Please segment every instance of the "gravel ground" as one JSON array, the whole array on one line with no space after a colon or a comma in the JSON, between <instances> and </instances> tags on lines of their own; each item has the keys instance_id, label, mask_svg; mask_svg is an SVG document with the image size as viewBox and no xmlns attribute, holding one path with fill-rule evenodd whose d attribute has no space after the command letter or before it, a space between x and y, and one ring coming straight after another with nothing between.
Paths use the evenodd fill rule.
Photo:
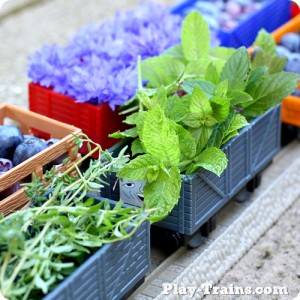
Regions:
<instances>
[{"instance_id":1,"label":"gravel ground","mask_svg":"<svg viewBox=\"0 0 300 300\"><path fill-rule=\"evenodd\" d=\"M227 273L217 285L219 287L230 287L232 284L236 287L251 287L254 289L257 287L272 287L279 286L287 288L289 295L254 295L248 296L244 295L238 296L215 296L211 295L204 298L207 300L212 300L216 299L229 300L240 299L244 300L261 299L269 300L270 299L294 299L300 292L300 253L299 249L300 241L300 199L298 199L290 209L285 212L285 213L271 229L267 231L247 254Z\"/></svg>"}]
</instances>

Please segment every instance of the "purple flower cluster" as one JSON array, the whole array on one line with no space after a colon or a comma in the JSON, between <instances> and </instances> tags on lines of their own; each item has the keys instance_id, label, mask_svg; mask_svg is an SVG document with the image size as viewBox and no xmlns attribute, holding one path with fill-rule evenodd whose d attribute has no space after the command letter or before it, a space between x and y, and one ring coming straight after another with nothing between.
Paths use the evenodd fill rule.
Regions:
<instances>
[{"instance_id":1,"label":"purple flower cluster","mask_svg":"<svg viewBox=\"0 0 300 300\"><path fill-rule=\"evenodd\" d=\"M137 58L139 54L144 59L158 55L171 46L177 44L180 40L181 17L171 14L168 7L149 2L134 9L118 13L112 18L99 25L90 25L81 29L65 47L54 45L46 45L29 58L29 66L28 75L34 82L46 87L51 87L56 92L73 97L79 102L91 102L97 104L108 102L112 110L117 105L121 105L136 93L137 85Z\"/></svg>"}]
</instances>

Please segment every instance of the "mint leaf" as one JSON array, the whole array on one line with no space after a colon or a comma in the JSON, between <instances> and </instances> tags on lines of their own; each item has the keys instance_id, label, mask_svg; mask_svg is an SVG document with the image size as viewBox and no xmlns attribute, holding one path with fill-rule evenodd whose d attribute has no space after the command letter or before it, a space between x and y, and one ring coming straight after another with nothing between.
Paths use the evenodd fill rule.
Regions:
<instances>
[{"instance_id":1,"label":"mint leaf","mask_svg":"<svg viewBox=\"0 0 300 300\"><path fill-rule=\"evenodd\" d=\"M173 165L178 164L180 159L180 153L179 142L178 137L174 129L170 124L169 120L165 116L161 108L157 104L153 109L149 110L144 121L141 140L145 148L146 152L163 161L168 162Z\"/></svg>"},{"instance_id":2,"label":"mint leaf","mask_svg":"<svg viewBox=\"0 0 300 300\"><path fill-rule=\"evenodd\" d=\"M149 58L142 62L142 69L143 79L149 81L147 87L155 87L166 86L170 84L176 80L181 77L185 69L184 64L179 60L173 58L161 56Z\"/></svg>"},{"instance_id":3,"label":"mint leaf","mask_svg":"<svg viewBox=\"0 0 300 300\"><path fill-rule=\"evenodd\" d=\"M242 91L236 90L231 90L227 92L227 97L230 98L230 104L233 105L237 105L246 102L250 102L254 99L247 93Z\"/></svg>"},{"instance_id":4,"label":"mint leaf","mask_svg":"<svg viewBox=\"0 0 300 300\"><path fill-rule=\"evenodd\" d=\"M139 116L139 112L134 112L136 113L133 113L127 116L125 120L122 122L129 125L136 125L137 120Z\"/></svg>"},{"instance_id":5,"label":"mint leaf","mask_svg":"<svg viewBox=\"0 0 300 300\"><path fill-rule=\"evenodd\" d=\"M131 144L131 150L132 156L134 156L141 153L145 153L145 150L139 138L135 139Z\"/></svg>"},{"instance_id":6,"label":"mint leaf","mask_svg":"<svg viewBox=\"0 0 300 300\"><path fill-rule=\"evenodd\" d=\"M196 128L201 126L203 125L208 126L212 126L217 123L215 119L212 115L212 109L209 101L204 92L197 86L195 86L195 87L190 97L191 97L190 109L190 113L186 115L184 119L183 118L183 123L190 127Z\"/></svg>"},{"instance_id":7,"label":"mint leaf","mask_svg":"<svg viewBox=\"0 0 300 300\"><path fill-rule=\"evenodd\" d=\"M255 69L252 69L250 72L248 83L246 87L245 92L246 92L251 95L260 83L261 80L264 75L267 74L267 67L263 66Z\"/></svg>"},{"instance_id":8,"label":"mint leaf","mask_svg":"<svg viewBox=\"0 0 300 300\"><path fill-rule=\"evenodd\" d=\"M196 76L203 77L210 63L210 60L206 57L202 57L195 61L192 61L186 64L186 66L185 73L193 76L194 77Z\"/></svg>"},{"instance_id":9,"label":"mint leaf","mask_svg":"<svg viewBox=\"0 0 300 300\"><path fill-rule=\"evenodd\" d=\"M210 50L210 35L208 26L206 22L200 14L196 12L192 12L185 18L182 25L181 40L182 48L184 56L188 61L195 61L202 57L207 56Z\"/></svg>"},{"instance_id":10,"label":"mint leaf","mask_svg":"<svg viewBox=\"0 0 300 300\"><path fill-rule=\"evenodd\" d=\"M181 182L181 178L179 170L177 167L171 167L168 174L162 171L160 171L159 175L156 180L150 183L147 182L143 190L144 194L144 202L146 209L159 208L156 210L151 214L150 219L153 223L160 220L167 216L174 207L178 202L180 196Z\"/></svg>"},{"instance_id":11,"label":"mint leaf","mask_svg":"<svg viewBox=\"0 0 300 300\"><path fill-rule=\"evenodd\" d=\"M153 166L157 166L159 164L159 160L148 154L143 154L145 155L140 155L136 157L136 158L132 160L118 172L118 177L120 178L132 180L147 180L147 173L149 169Z\"/></svg>"},{"instance_id":12,"label":"mint leaf","mask_svg":"<svg viewBox=\"0 0 300 300\"><path fill-rule=\"evenodd\" d=\"M226 168L227 166L227 159L225 153L221 150L217 148L213 147L206 149L199 154L195 159L194 157L194 162L193 168L188 171L192 173L201 168L203 168L214 173L218 176L220 176Z\"/></svg>"},{"instance_id":13,"label":"mint leaf","mask_svg":"<svg viewBox=\"0 0 300 300\"><path fill-rule=\"evenodd\" d=\"M179 59L179 60L184 61L184 56L181 43L180 45L179 43L178 45L176 45L167 49L166 51L161 54L164 56Z\"/></svg>"},{"instance_id":14,"label":"mint leaf","mask_svg":"<svg viewBox=\"0 0 300 300\"><path fill-rule=\"evenodd\" d=\"M205 81L211 82L216 85L217 85L219 81L220 75L217 70L214 63L210 63L206 70L205 75L204 77Z\"/></svg>"},{"instance_id":15,"label":"mint leaf","mask_svg":"<svg viewBox=\"0 0 300 300\"><path fill-rule=\"evenodd\" d=\"M193 137L195 141L196 145L196 153L200 153L203 149L207 143L213 131L213 128L211 127L202 126L198 128L189 128L189 131Z\"/></svg>"},{"instance_id":16,"label":"mint leaf","mask_svg":"<svg viewBox=\"0 0 300 300\"><path fill-rule=\"evenodd\" d=\"M206 148L213 147L220 148L222 143L222 141L226 134L227 134L232 122L233 122L234 114L234 112L230 112L227 118L224 122L216 124L210 137L207 143Z\"/></svg>"},{"instance_id":17,"label":"mint leaf","mask_svg":"<svg viewBox=\"0 0 300 300\"><path fill-rule=\"evenodd\" d=\"M182 157L188 159L193 158L196 154L196 144L194 139L190 132L180 125L175 123L176 122L171 122L172 125L175 130L177 135L178 135L179 141L180 150Z\"/></svg>"},{"instance_id":18,"label":"mint leaf","mask_svg":"<svg viewBox=\"0 0 300 300\"><path fill-rule=\"evenodd\" d=\"M243 111L243 115L247 117L255 117L263 113L269 109L269 108L281 103L282 99L283 99L294 91L297 87L300 76L296 74L288 72L279 73L263 76L262 80L258 86L252 91L251 95L254 100L252 104L246 107Z\"/></svg>"},{"instance_id":19,"label":"mint leaf","mask_svg":"<svg viewBox=\"0 0 300 300\"><path fill-rule=\"evenodd\" d=\"M219 96L222 97L226 95L228 90L228 80L224 80L224 81L219 82L217 86L216 87L215 92L215 96Z\"/></svg>"},{"instance_id":20,"label":"mint leaf","mask_svg":"<svg viewBox=\"0 0 300 300\"><path fill-rule=\"evenodd\" d=\"M160 107L164 110L166 105L167 99L167 95L166 91L164 87L159 87L161 88L158 88L152 98L152 102L155 103L159 104Z\"/></svg>"},{"instance_id":21,"label":"mint leaf","mask_svg":"<svg viewBox=\"0 0 300 300\"><path fill-rule=\"evenodd\" d=\"M196 86L201 88L201 89L205 94L208 99L209 99L214 96L216 87L215 86L214 84L208 81L202 80L188 80L184 82L183 82L181 86L181 88L189 94L192 94Z\"/></svg>"},{"instance_id":22,"label":"mint leaf","mask_svg":"<svg viewBox=\"0 0 300 300\"><path fill-rule=\"evenodd\" d=\"M153 105L153 103L151 99L148 95L143 92L143 90L138 90L136 94L137 97L142 104L143 105L148 109L152 107Z\"/></svg>"},{"instance_id":23,"label":"mint leaf","mask_svg":"<svg viewBox=\"0 0 300 300\"><path fill-rule=\"evenodd\" d=\"M119 131L111 134L109 134L109 137L118 139L120 138L124 138L128 137L135 138L138 136L137 132L137 128L135 127L133 128L131 128L126 130L122 132Z\"/></svg>"},{"instance_id":24,"label":"mint leaf","mask_svg":"<svg viewBox=\"0 0 300 300\"><path fill-rule=\"evenodd\" d=\"M256 54L253 60L253 66L255 67L266 66L268 69L268 73L271 74L277 73L283 71L284 68L286 64L286 57L280 57L276 55L271 55L263 50L259 50Z\"/></svg>"},{"instance_id":25,"label":"mint leaf","mask_svg":"<svg viewBox=\"0 0 300 300\"><path fill-rule=\"evenodd\" d=\"M244 90L247 84L249 74L250 70L250 58L248 53L245 47L240 47L235 53L230 56L225 65L222 71L220 78L221 81L228 79L228 86L229 90Z\"/></svg>"},{"instance_id":26,"label":"mint leaf","mask_svg":"<svg viewBox=\"0 0 300 300\"><path fill-rule=\"evenodd\" d=\"M176 94L169 97L168 98L165 107L165 113L168 118L175 121L175 122L179 122L182 121L186 114L188 113L190 104L190 97L188 96L184 96L180 98L180 97Z\"/></svg>"},{"instance_id":27,"label":"mint leaf","mask_svg":"<svg viewBox=\"0 0 300 300\"><path fill-rule=\"evenodd\" d=\"M210 104L212 108L213 112L213 117L219 122L223 122L227 117L229 113L230 107L230 99L223 97L217 97L217 96L210 99Z\"/></svg>"},{"instance_id":28,"label":"mint leaf","mask_svg":"<svg viewBox=\"0 0 300 300\"><path fill-rule=\"evenodd\" d=\"M233 117L232 122L231 122L229 127L225 133L221 143L222 145L224 144L232 138L237 135L238 135L238 130L248 125L250 125L249 124L245 118L245 117L239 114L235 114Z\"/></svg>"},{"instance_id":29,"label":"mint leaf","mask_svg":"<svg viewBox=\"0 0 300 300\"><path fill-rule=\"evenodd\" d=\"M268 33L265 29L261 29L258 33L258 34L254 43L254 46L258 46L262 48L263 50L272 55L275 55L276 53L276 45L274 40L271 34Z\"/></svg>"},{"instance_id":30,"label":"mint leaf","mask_svg":"<svg viewBox=\"0 0 300 300\"><path fill-rule=\"evenodd\" d=\"M209 56L220 59L224 61L227 61L230 56L234 53L235 53L236 49L232 48L224 47L215 47L211 49Z\"/></svg>"}]
</instances>

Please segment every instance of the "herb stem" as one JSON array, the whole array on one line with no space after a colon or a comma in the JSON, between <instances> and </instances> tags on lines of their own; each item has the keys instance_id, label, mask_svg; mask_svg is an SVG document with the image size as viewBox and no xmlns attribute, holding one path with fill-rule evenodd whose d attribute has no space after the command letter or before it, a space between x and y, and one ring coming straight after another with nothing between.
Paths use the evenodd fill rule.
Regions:
<instances>
[{"instance_id":1,"label":"herb stem","mask_svg":"<svg viewBox=\"0 0 300 300\"><path fill-rule=\"evenodd\" d=\"M23 265L26 261L30 255L32 250L35 248L42 239L46 233L51 224L50 223L46 223L43 229L36 239L35 240L24 253L20 261L13 271L13 273L9 279L7 284L3 290L3 292L2 290L4 297L9 290L12 284L18 275L19 271L21 270Z\"/></svg>"}]
</instances>

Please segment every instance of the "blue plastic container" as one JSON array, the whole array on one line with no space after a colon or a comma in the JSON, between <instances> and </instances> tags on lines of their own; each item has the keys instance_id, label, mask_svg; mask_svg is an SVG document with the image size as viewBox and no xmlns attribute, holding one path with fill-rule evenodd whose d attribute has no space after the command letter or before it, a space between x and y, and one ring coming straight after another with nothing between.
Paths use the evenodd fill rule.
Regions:
<instances>
[{"instance_id":1,"label":"blue plastic container","mask_svg":"<svg viewBox=\"0 0 300 300\"><path fill-rule=\"evenodd\" d=\"M265 28L268 32L272 32L280 26L287 22L291 17L291 13L290 9L291 1L289 0L265 0L265 1L261 9L251 14L246 18L235 28L230 30L226 30L222 29L218 32L218 37L220 40L222 46L232 47L237 48L241 46L248 47L252 45L260 29ZM185 16L192 8L195 3L202 0L187 0L176 6L172 8L171 12Z\"/></svg>"},{"instance_id":2,"label":"blue plastic container","mask_svg":"<svg viewBox=\"0 0 300 300\"><path fill-rule=\"evenodd\" d=\"M247 126L240 131L238 135L224 145L223 149L228 159L228 165L226 169L220 177L208 171L202 169L196 174L182 177L181 195L178 203L167 217L162 221L154 225L178 232L182 234L192 235L205 223L211 218L251 180L263 170L272 160L275 155L280 149L281 111L281 105L269 110L264 114L256 118ZM119 199L119 186L115 184L116 178L113 173L109 179L110 186L100 192L102 196L117 200ZM111 150L117 152L117 146ZM111 188L116 185L115 189Z\"/></svg>"}]
</instances>

